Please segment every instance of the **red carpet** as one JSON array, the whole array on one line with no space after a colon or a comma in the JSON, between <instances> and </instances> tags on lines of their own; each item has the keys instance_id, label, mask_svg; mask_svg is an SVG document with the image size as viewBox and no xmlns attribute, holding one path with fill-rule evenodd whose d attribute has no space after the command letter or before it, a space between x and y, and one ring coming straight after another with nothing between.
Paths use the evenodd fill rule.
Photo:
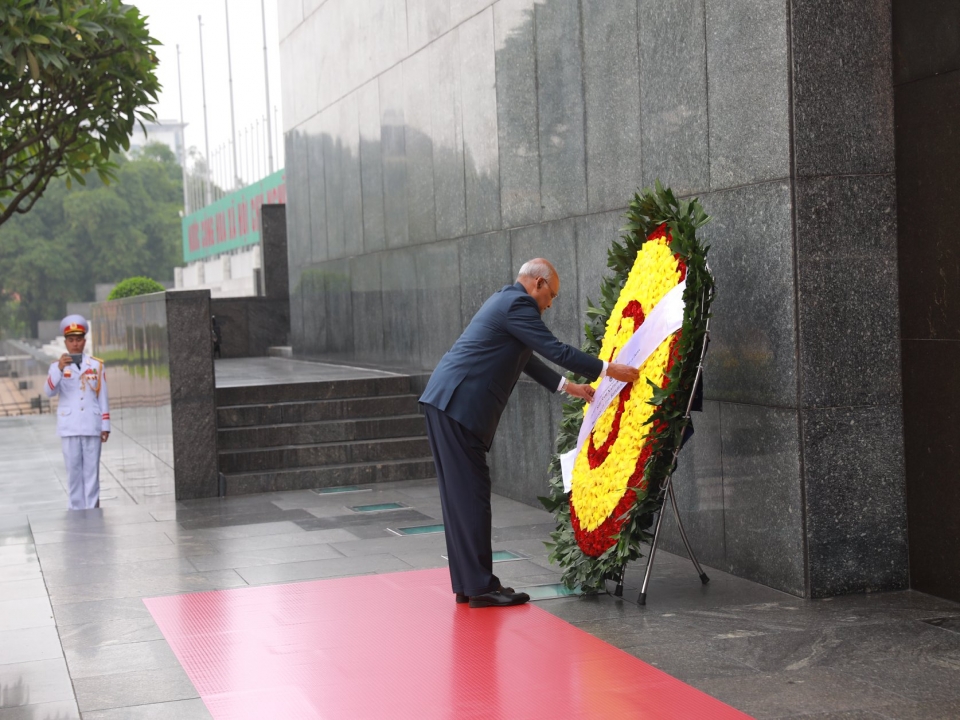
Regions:
<instances>
[{"instance_id":1,"label":"red carpet","mask_svg":"<svg viewBox=\"0 0 960 720\"><path fill-rule=\"evenodd\" d=\"M631 718L647 720L750 720L745 715L531 604L509 609L474 609L454 603L446 568L161 597L144 601L215 719L219 720L335 718L339 720L474 719L478 720L515 719Z\"/></svg>"}]
</instances>

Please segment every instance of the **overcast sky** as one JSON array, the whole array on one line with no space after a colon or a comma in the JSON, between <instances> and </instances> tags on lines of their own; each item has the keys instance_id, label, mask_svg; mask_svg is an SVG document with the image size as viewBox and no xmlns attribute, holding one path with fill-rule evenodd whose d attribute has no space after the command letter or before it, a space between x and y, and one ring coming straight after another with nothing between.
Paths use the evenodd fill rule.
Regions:
<instances>
[{"instance_id":1,"label":"overcast sky","mask_svg":"<svg viewBox=\"0 0 960 720\"><path fill-rule=\"evenodd\" d=\"M186 144L204 152L203 112L198 15L203 19L203 47L210 152L229 141L231 132L225 1L221 0L131 0L147 18L150 34L164 44L156 50L159 60L158 75L163 88L155 110L159 119L178 120L180 116L176 45L180 45L180 57ZM266 114L261 0L227 0L229 11L235 121L238 134ZM271 122L278 118L282 128L281 95L276 0L264 0L271 101ZM275 140L282 137L275 123L273 129Z\"/></svg>"}]
</instances>

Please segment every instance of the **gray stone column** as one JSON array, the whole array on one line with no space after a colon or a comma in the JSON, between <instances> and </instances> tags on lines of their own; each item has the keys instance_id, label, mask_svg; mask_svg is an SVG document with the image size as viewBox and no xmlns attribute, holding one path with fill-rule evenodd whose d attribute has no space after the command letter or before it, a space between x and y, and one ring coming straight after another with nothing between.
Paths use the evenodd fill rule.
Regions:
<instances>
[{"instance_id":1,"label":"gray stone column","mask_svg":"<svg viewBox=\"0 0 960 720\"><path fill-rule=\"evenodd\" d=\"M289 283L286 212L285 205L262 205L261 210L261 255L264 286L266 297L285 301L289 299Z\"/></svg>"},{"instance_id":2,"label":"gray stone column","mask_svg":"<svg viewBox=\"0 0 960 720\"><path fill-rule=\"evenodd\" d=\"M807 560L807 594L816 597L846 592L907 587L908 575L897 268L897 241L890 0L838 3L827 0L794 0L792 6L795 238L798 320L798 384Z\"/></svg>"},{"instance_id":3,"label":"gray stone column","mask_svg":"<svg viewBox=\"0 0 960 720\"><path fill-rule=\"evenodd\" d=\"M748 2L708 3L708 25L732 57L708 59L712 123L725 123L721 143L728 143L729 175L739 172L736 156L749 157L751 144L774 142L768 157L790 163L783 181L732 189L703 199L718 221L707 233L723 240L713 259L719 282L715 344L707 373L713 399L699 423L705 430L686 459L677 483L708 561L807 597L907 587L908 577L898 302L891 51L891 12L889 0L842 4L825 0L794 0L788 4L782 53L771 46L770 62L787 61L783 85L758 86L756 72L744 72L744 64L761 60L756 38L723 36L719 13L743 13ZM775 125L781 97L789 102L789 139L761 129L758 112ZM721 103L719 84L731 94L739 91L738 102ZM776 23L767 26L766 38L775 37ZM719 163L710 164L715 186ZM722 548L709 542L722 534ZM720 488L706 478L721 476Z\"/></svg>"},{"instance_id":4,"label":"gray stone column","mask_svg":"<svg viewBox=\"0 0 960 720\"><path fill-rule=\"evenodd\" d=\"M210 294L208 290L166 292L166 317L169 347L170 391L176 495L177 500L218 496L217 436L214 370L211 334Z\"/></svg>"}]
</instances>

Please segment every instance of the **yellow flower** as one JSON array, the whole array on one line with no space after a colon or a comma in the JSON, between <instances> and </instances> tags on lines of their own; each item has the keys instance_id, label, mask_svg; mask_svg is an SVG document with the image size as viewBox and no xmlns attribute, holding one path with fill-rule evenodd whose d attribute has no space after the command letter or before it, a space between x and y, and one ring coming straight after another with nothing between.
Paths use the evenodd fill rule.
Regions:
<instances>
[{"instance_id":1,"label":"yellow flower","mask_svg":"<svg viewBox=\"0 0 960 720\"><path fill-rule=\"evenodd\" d=\"M660 345L641 367L639 378L634 384L620 420L619 431L605 460L596 469L591 469L588 455L589 441L575 459L571 500L583 531L595 530L613 512L627 488L627 483L634 470L651 427L648 423L655 407L649 404L653 392L647 378L658 387L662 385L673 335ZM680 275L676 260L664 235L644 243L610 316L599 356L609 362L635 332L632 318L623 318L623 312L632 301L638 301L646 317L664 295L678 284ZM612 431L619 402L614 400L599 418L592 433L594 446L598 448L604 445Z\"/></svg>"}]
</instances>

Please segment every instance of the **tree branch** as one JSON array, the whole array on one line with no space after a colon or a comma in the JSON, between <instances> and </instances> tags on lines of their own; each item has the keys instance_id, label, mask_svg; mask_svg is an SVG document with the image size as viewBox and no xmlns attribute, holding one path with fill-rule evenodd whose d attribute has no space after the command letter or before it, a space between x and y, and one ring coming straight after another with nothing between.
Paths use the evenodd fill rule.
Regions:
<instances>
[{"instance_id":1,"label":"tree branch","mask_svg":"<svg viewBox=\"0 0 960 720\"><path fill-rule=\"evenodd\" d=\"M52 18L42 13L23 16L23 29L31 47L43 65L38 82L27 73L15 77L13 72L0 74L0 192L0 202L6 203L0 217L0 226L14 214L28 212L44 192L50 180L66 172L85 173L95 169L109 169L109 155L119 149L130 132L136 115L149 114L150 101L159 91L152 48L158 42L150 36L144 16L130 6L120 12L114 2L84 3L84 21L97 23L105 29L105 33L77 38L64 27L73 20L73 3L68 17L61 3L59 15Z\"/></svg>"},{"instance_id":2,"label":"tree branch","mask_svg":"<svg viewBox=\"0 0 960 720\"><path fill-rule=\"evenodd\" d=\"M75 142L78 134L75 130L72 135L55 150L52 157L41 159L39 168L34 172L31 183L19 193L13 202L8 205L0 215L0 226L15 213L22 214L29 212L46 189L51 179L56 176L54 172L47 172L48 166L54 170L62 160L70 143ZM18 209L19 203L35 192L26 208L22 210Z\"/></svg>"}]
</instances>

